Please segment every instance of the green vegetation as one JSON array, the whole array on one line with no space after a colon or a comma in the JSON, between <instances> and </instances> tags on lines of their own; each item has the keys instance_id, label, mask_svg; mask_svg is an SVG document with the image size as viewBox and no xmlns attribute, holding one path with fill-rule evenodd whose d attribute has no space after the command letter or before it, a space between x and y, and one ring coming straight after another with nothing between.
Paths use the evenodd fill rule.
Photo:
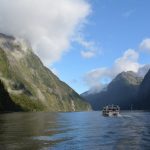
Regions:
<instances>
[{"instance_id":1,"label":"green vegetation","mask_svg":"<svg viewBox=\"0 0 150 150\"><path fill-rule=\"evenodd\" d=\"M28 46L24 47L24 43L16 46L16 44L13 39L4 38L1 42L0 49L0 78L5 85L9 95L11 101L20 106L22 110L27 111L81 111L90 109L90 105L86 102L74 91L66 84L58 79L49 69L44 66L40 60L32 51ZM0 102L0 108L2 107Z\"/></svg>"},{"instance_id":2,"label":"green vegetation","mask_svg":"<svg viewBox=\"0 0 150 150\"><path fill-rule=\"evenodd\" d=\"M16 104L20 105L23 111L41 111L46 110L46 106L45 108L44 105L41 104L39 100L35 100L30 98L26 95L22 94L18 95L11 95L12 99L13 100L17 103Z\"/></svg>"},{"instance_id":3,"label":"green vegetation","mask_svg":"<svg viewBox=\"0 0 150 150\"><path fill-rule=\"evenodd\" d=\"M8 77L9 73L9 69L8 71L9 66L7 58L5 53L0 47L0 70L3 76Z\"/></svg>"}]
</instances>

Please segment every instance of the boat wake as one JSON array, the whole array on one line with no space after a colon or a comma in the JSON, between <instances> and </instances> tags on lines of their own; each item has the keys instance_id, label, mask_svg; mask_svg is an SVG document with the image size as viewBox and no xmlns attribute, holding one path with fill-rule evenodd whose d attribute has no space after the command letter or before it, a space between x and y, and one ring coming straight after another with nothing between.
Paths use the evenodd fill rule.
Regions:
<instances>
[{"instance_id":1,"label":"boat wake","mask_svg":"<svg viewBox=\"0 0 150 150\"><path fill-rule=\"evenodd\" d=\"M120 115L120 117L127 118L132 118L134 116L128 115Z\"/></svg>"}]
</instances>

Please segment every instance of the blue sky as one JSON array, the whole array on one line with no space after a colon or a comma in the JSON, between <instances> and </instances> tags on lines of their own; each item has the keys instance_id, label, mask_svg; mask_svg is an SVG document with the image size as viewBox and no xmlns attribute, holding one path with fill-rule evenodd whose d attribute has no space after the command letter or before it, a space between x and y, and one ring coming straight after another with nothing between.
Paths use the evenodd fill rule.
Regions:
<instances>
[{"instance_id":1,"label":"blue sky","mask_svg":"<svg viewBox=\"0 0 150 150\"><path fill-rule=\"evenodd\" d=\"M61 80L65 81L67 83L78 92L81 93L89 89L91 87L84 82L84 78L87 73L94 69L105 67L109 68L113 65L115 60L121 57L126 50L130 48L134 49L139 55L138 64L148 64L150 59L150 53L144 52L139 50L139 46L143 39L150 38L150 10L149 8L150 4L150 0L128 0L124 1L120 0L90 0L89 2L92 8L92 13L88 16L86 25L82 28L83 35L85 40L94 42L95 46L98 50L95 57L89 58L83 58L81 55L81 50L84 50L84 47L77 43L73 42L70 51L63 56L61 60L53 65L56 69Z\"/></svg>"},{"instance_id":2,"label":"blue sky","mask_svg":"<svg viewBox=\"0 0 150 150\"><path fill-rule=\"evenodd\" d=\"M150 8L149 10L150 0L54 0L20 0L22 1L16 0L11 1L7 0L0 0L0 33L16 36L18 39L22 38L30 42L34 52L39 56L43 63L53 71L60 79L68 84L79 93L89 90L97 91L103 88L107 84L119 73L123 71L128 71L130 70L136 72L140 75L144 75L146 72L144 68L150 68L145 64L149 64L150 50Z\"/></svg>"}]
</instances>

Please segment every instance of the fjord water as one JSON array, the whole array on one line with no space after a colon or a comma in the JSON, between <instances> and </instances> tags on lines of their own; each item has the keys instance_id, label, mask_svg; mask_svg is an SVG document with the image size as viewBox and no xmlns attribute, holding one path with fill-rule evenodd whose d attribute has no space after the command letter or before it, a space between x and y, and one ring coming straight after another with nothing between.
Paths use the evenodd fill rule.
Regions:
<instances>
[{"instance_id":1,"label":"fjord water","mask_svg":"<svg viewBox=\"0 0 150 150\"><path fill-rule=\"evenodd\" d=\"M0 150L109 150L150 150L150 112L131 112L121 112L122 116L118 117L103 117L100 112L86 112L64 113L14 113L0 114Z\"/></svg>"}]
</instances>

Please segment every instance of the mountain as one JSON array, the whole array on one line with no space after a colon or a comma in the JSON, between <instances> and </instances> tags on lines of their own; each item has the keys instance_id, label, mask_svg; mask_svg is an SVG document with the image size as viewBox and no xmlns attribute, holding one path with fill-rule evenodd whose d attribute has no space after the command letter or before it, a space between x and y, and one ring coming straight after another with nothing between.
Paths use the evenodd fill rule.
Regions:
<instances>
[{"instance_id":1,"label":"mountain","mask_svg":"<svg viewBox=\"0 0 150 150\"><path fill-rule=\"evenodd\" d=\"M21 111L22 110L21 107L20 107L13 102L10 97L9 94L5 88L2 82L0 80L0 110L3 111Z\"/></svg>"},{"instance_id":2,"label":"mountain","mask_svg":"<svg viewBox=\"0 0 150 150\"><path fill-rule=\"evenodd\" d=\"M147 74L145 76L140 86L138 95L139 103L139 109L140 109L144 110L142 109L150 110L150 69Z\"/></svg>"},{"instance_id":3,"label":"mountain","mask_svg":"<svg viewBox=\"0 0 150 150\"><path fill-rule=\"evenodd\" d=\"M139 68L137 74L139 75L137 76L144 77L150 69L150 64L145 64L145 65Z\"/></svg>"},{"instance_id":4,"label":"mountain","mask_svg":"<svg viewBox=\"0 0 150 150\"><path fill-rule=\"evenodd\" d=\"M59 78L52 73L49 69L45 67L37 56L33 52L30 46L24 41L20 39L19 40L11 36L3 35L5 34L0 34L0 110L7 110L12 111L16 110L31 111L77 111L90 110L90 105L86 102L72 89L65 83L59 80Z\"/></svg>"},{"instance_id":5,"label":"mountain","mask_svg":"<svg viewBox=\"0 0 150 150\"><path fill-rule=\"evenodd\" d=\"M139 88L140 85L142 81L142 78L137 76L134 72L130 71L126 72L123 72L116 76L108 86L103 90L98 93L84 94L80 96L82 96L91 104L93 109L95 110L99 110L102 109L103 106L110 104L116 104L120 106L122 110L123 109L130 109L131 105L136 109L137 105L137 95Z\"/></svg>"}]
</instances>

